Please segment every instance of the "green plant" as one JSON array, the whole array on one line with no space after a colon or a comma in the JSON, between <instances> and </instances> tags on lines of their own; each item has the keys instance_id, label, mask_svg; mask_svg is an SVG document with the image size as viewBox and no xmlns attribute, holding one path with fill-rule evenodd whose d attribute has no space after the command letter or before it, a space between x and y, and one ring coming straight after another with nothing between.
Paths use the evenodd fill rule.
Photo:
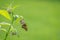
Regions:
<instances>
[{"instance_id":1,"label":"green plant","mask_svg":"<svg viewBox=\"0 0 60 40\"><path fill-rule=\"evenodd\" d=\"M14 25L14 21L15 23L20 22L22 26L22 28L26 30L27 32L27 26L24 20L23 16L15 15L14 16L13 9L17 8L15 7L12 8L10 5L6 10L2 9L4 10L0 10L0 15L4 16L6 19L10 21L10 23L4 22L0 22L0 30L6 32L6 35L4 40L6 40L8 36L9 32L10 33L13 35L17 35L16 32L17 34L17 29L15 28L14 27L13 23ZM3 26L8 25L8 30L7 30L4 28L2 28L2 25L5 25Z\"/></svg>"}]
</instances>

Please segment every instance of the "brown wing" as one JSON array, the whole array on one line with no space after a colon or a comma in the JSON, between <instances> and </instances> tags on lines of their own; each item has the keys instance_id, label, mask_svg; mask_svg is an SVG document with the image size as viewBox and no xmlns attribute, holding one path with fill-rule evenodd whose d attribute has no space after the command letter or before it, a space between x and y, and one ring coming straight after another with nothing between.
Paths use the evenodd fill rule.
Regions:
<instances>
[{"instance_id":1,"label":"brown wing","mask_svg":"<svg viewBox=\"0 0 60 40\"><path fill-rule=\"evenodd\" d=\"M23 30L24 28L26 32L28 29L27 30L27 26L28 25L24 24L22 26Z\"/></svg>"},{"instance_id":2,"label":"brown wing","mask_svg":"<svg viewBox=\"0 0 60 40\"><path fill-rule=\"evenodd\" d=\"M28 30L27 27L27 26L24 20L25 19L21 19L20 22L22 26L23 30L24 28L26 32Z\"/></svg>"}]
</instances>

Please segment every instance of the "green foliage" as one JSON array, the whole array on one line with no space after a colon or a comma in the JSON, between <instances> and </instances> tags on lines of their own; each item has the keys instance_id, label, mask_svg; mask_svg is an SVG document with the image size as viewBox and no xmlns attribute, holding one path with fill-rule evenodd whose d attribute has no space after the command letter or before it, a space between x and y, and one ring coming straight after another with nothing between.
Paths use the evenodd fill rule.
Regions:
<instances>
[{"instance_id":1,"label":"green foliage","mask_svg":"<svg viewBox=\"0 0 60 40\"><path fill-rule=\"evenodd\" d=\"M9 33L11 33L13 35L17 35L16 32L17 34L17 30L18 29L14 28L14 24L13 26L14 22L16 23L20 22L20 16L18 15L14 15L13 10L17 7L19 6L14 6L13 8L11 4L6 10L0 10L0 15L4 16L6 19L10 21L10 23L5 22L1 22L0 25L0 31L6 32L6 35L4 40L6 40ZM8 30L3 27L2 29L2 25L3 26L7 25L8 25ZM23 23L23 25L24 25L24 24ZM19 24L19 26L20 26L20 25Z\"/></svg>"},{"instance_id":2,"label":"green foliage","mask_svg":"<svg viewBox=\"0 0 60 40\"><path fill-rule=\"evenodd\" d=\"M7 30L3 28L1 28L0 31L7 32Z\"/></svg>"},{"instance_id":3,"label":"green foliage","mask_svg":"<svg viewBox=\"0 0 60 40\"><path fill-rule=\"evenodd\" d=\"M20 21L20 17L21 16L17 15L12 16L14 17L14 22L17 23Z\"/></svg>"},{"instance_id":4,"label":"green foliage","mask_svg":"<svg viewBox=\"0 0 60 40\"><path fill-rule=\"evenodd\" d=\"M10 20L11 20L11 18L9 14L6 10L0 10L0 15L1 15Z\"/></svg>"},{"instance_id":5,"label":"green foliage","mask_svg":"<svg viewBox=\"0 0 60 40\"><path fill-rule=\"evenodd\" d=\"M10 26L11 24L6 22L2 22L1 24L0 22L1 27L2 25L6 25Z\"/></svg>"}]
</instances>

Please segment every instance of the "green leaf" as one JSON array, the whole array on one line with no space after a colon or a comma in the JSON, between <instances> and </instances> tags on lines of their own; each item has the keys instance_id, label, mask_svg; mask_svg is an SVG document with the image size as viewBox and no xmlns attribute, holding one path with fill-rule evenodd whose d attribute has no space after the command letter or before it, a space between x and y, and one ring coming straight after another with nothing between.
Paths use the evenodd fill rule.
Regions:
<instances>
[{"instance_id":1,"label":"green leaf","mask_svg":"<svg viewBox=\"0 0 60 40\"><path fill-rule=\"evenodd\" d=\"M18 23L19 23L21 19L22 21L24 19L23 16L16 15L15 17L16 17L15 21L13 22Z\"/></svg>"},{"instance_id":2,"label":"green leaf","mask_svg":"<svg viewBox=\"0 0 60 40\"><path fill-rule=\"evenodd\" d=\"M11 3L12 4L7 5L7 9L11 10L9 11L14 11L16 8L21 7L19 5L15 5L15 6Z\"/></svg>"},{"instance_id":3,"label":"green leaf","mask_svg":"<svg viewBox=\"0 0 60 40\"><path fill-rule=\"evenodd\" d=\"M8 19L9 20L11 20L11 18L9 14L6 10L0 10L0 15L1 15Z\"/></svg>"},{"instance_id":4,"label":"green leaf","mask_svg":"<svg viewBox=\"0 0 60 40\"><path fill-rule=\"evenodd\" d=\"M14 22L17 23L21 20L20 19L19 15L14 15Z\"/></svg>"},{"instance_id":5,"label":"green leaf","mask_svg":"<svg viewBox=\"0 0 60 40\"><path fill-rule=\"evenodd\" d=\"M20 18L17 18L15 22L18 23L20 20Z\"/></svg>"},{"instance_id":6,"label":"green leaf","mask_svg":"<svg viewBox=\"0 0 60 40\"><path fill-rule=\"evenodd\" d=\"M14 5L16 6L13 6L12 11L17 8L21 6L18 5Z\"/></svg>"},{"instance_id":7,"label":"green leaf","mask_svg":"<svg viewBox=\"0 0 60 40\"><path fill-rule=\"evenodd\" d=\"M11 24L5 22L1 22L3 23L0 23L0 25L6 25L10 26Z\"/></svg>"},{"instance_id":8,"label":"green leaf","mask_svg":"<svg viewBox=\"0 0 60 40\"><path fill-rule=\"evenodd\" d=\"M1 29L1 24L0 27Z\"/></svg>"},{"instance_id":9,"label":"green leaf","mask_svg":"<svg viewBox=\"0 0 60 40\"><path fill-rule=\"evenodd\" d=\"M7 32L7 30L2 28L0 30L1 31Z\"/></svg>"},{"instance_id":10,"label":"green leaf","mask_svg":"<svg viewBox=\"0 0 60 40\"><path fill-rule=\"evenodd\" d=\"M10 32L14 30L13 26L11 26L10 31Z\"/></svg>"}]
</instances>

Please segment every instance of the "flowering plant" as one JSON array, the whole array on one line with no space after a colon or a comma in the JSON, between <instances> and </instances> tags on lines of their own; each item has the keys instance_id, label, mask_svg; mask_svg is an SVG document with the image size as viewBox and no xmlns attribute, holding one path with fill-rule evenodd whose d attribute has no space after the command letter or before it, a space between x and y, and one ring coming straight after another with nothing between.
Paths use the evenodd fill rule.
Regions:
<instances>
[{"instance_id":1,"label":"flowering plant","mask_svg":"<svg viewBox=\"0 0 60 40\"><path fill-rule=\"evenodd\" d=\"M12 8L10 5L8 8L4 10L5 9L1 10L0 11L0 15L4 16L6 19L10 21L10 23L4 22L0 22L0 31L2 31L6 32L6 35L4 40L6 40L8 36L9 32L10 33L13 35L17 35L17 29L13 27L15 26L13 25L15 21L16 24L17 22L21 23L23 30L24 28L27 32L27 26L24 20L23 16L15 15L14 16L13 9L17 8L15 7ZM2 27L2 25L5 25L3 26L8 25L8 30Z\"/></svg>"}]
</instances>

